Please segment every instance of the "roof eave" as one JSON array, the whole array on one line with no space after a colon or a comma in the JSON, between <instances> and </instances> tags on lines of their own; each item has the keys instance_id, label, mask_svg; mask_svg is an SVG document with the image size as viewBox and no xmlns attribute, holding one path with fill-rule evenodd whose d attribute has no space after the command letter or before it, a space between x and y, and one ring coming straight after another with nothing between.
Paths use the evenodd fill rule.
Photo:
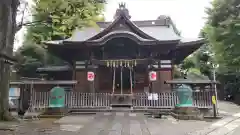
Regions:
<instances>
[{"instance_id":1,"label":"roof eave","mask_svg":"<svg viewBox=\"0 0 240 135\"><path fill-rule=\"evenodd\" d=\"M163 83L168 84L219 84L219 82L218 81L208 80L189 80L185 79L187 80L168 80Z\"/></svg>"},{"instance_id":2,"label":"roof eave","mask_svg":"<svg viewBox=\"0 0 240 135\"><path fill-rule=\"evenodd\" d=\"M42 41L43 44L49 46L63 46L64 45L62 40L61 42L59 41L60 42L54 41Z\"/></svg>"},{"instance_id":3,"label":"roof eave","mask_svg":"<svg viewBox=\"0 0 240 135\"><path fill-rule=\"evenodd\" d=\"M113 31L115 32L111 32L98 39L94 40L82 41L63 41L63 44L67 44L69 45L78 44L78 47L81 43L81 46L86 46L90 45L99 46L103 45L110 40L114 38L129 38L131 39L140 45L152 45L169 44L176 44L176 45L180 43L180 39L172 40L164 40L146 39L141 37L135 34L135 33L123 31Z\"/></svg>"},{"instance_id":4,"label":"roof eave","mask_svg":"<svg viewBox=\"0 0 240 135\"><path fill-rule=\"evenodd\" d=\"M53 84L57 84L61 85L59 84L66 85L73 85L77 83L77 80L52 80L54 81L46 80L36 80L32 81L31 79L31 81L25 80L21 81L21 80L19 81L14 81L10 82L10 85L16 85L31 84L41 84L48 85Z\"/></svg>"},{"instance_id":5,"label":"roof eave","mask_svg":"<svg viewBox=\"0 0 240 135\"><path fill-rule=\"evenodd\" d=\"M67 45L69 48L70 46L74 47L95 46L103 46L106 42L106 40L94 40L90 41L81 42L77 41L66 41L65 40L64 45ZM136 42L140 45L159 45L176 44L176 45L181 41L179 40L160 40L162 41L156 40L158 41L150 40L139 40Z\"/></svg>"},{"instance_id":6,"label":"roof eave","mask_svg":"<svg viewBox=\"0 0 240 135\"><path fill-rule=\"evenodd\" d=\"M72 69L68 66L60 66L56 67L52 66L53 67L45 67L37 68L36 72L38 73L51 72L57 72L68 71L72 71Z\"/></svg>"},{"instance_id":7,"label":"roof eave","mask_svg":"<svg viewBox=\"0 0 240 135\"><path fill-rule=\"evenodd\" d=\"M190 46L201 46L206 43L206 40L204 39L200 39L198 40L186 42L182 42L176 47L180 47L187 46L185 47Z\"/></svg>"},{"instance_id":8,"label":"roof eave","mask_svg":"<svg viewBox=\"0 0 240 135\"><path fill-rule=\"evenodd\" d=\"M0 59L3 59L5 63L12 65L17 62L17 60L14 56L10 56L4 53L0 53Z\"/></svg>"},{"instance_id":9,"label":"roof eave","mask_svg":"<svg viewBox=\"0 0 240 135\"><path fill-rule=\"evenodd\" d=\"M177 55L176 53L177 56L175 56L175 64L179 64L187 57L198 49L204 44L205 44L205 40L203 39L198 40L189 42L182 42L179 44L177 46L175 51L177 51Z\"/></svg>"}]
</instances>

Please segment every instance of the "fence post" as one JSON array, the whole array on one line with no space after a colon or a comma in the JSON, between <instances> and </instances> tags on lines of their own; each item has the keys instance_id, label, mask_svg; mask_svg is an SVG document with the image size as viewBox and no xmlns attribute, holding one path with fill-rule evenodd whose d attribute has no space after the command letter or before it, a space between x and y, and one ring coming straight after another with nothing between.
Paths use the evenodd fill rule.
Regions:
<instances>
[{"instance_id":1,"label":"fence post","mask_svg":"<svg viewBox=\"0 0 240 135\"><path fill-rule=\"evenodd\" d=\"M213 92L213 94L212 98L213 110L213 114L216 119L217 114L216 105L216 93L215 89L214 92L213 89L213 83L211 86L211 92L212 90Z\"/></svg>"},{"instance_id":2,"label":"fence post","mask_svg":"<svg viewBox=\"0 0 240 135\"><path fill-rule=\"evenodd\" d=\"M216 96L214 96L216 95L212 96L213 110L213 114L215 118L217 117L216 106Z\"/></svg>"}]
</instances>

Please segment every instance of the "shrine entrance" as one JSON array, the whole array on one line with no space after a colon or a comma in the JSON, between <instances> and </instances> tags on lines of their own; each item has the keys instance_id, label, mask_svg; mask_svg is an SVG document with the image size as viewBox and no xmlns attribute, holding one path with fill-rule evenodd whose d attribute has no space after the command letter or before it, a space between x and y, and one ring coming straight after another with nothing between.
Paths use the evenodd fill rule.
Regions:
<instances>
[{"instance_id":1,"label":"shrine entrance","mask_svg":"<svg viewBox=\"0 0 240 135\"><path fill-rule=\"evenodd\" d=\"M113 93L118 94L131 94L132 91L131 90L133 87L133 82L134 78L133 76L133 72L130 68L126 67L119 67L115 69L115 92ZM114 75L112 76L114 77ZM112 79L114 80L114 78Z\"/></svg>"}]
</instances>

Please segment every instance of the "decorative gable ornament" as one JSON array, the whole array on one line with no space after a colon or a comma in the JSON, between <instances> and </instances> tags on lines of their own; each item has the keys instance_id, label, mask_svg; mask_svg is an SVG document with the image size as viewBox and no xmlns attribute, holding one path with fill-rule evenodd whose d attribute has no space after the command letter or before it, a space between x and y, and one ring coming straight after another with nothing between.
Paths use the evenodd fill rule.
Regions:
<instances>
[{"instance_id":1,"label":"decorative gable ornament","mask_svg":"<svg viewBox=\"0 0 240 135\"><path fill-rule=\"evenodd\" d=\"M126 7L126 5L123 1L122 3L119 3L119 7L116 11L115 16L114 14L114 19L115 19L122 14L124 14L129 20L131 17L129 13L129 11Z\"/></svg>"}]
</instances>

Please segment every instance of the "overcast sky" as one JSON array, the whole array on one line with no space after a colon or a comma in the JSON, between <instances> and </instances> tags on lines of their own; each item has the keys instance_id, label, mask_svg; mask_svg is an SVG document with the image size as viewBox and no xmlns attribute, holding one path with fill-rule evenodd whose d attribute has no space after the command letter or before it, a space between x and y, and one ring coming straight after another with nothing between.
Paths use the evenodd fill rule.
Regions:
<instances>
[{"instance_id":1,"label":"overcast sky","mask_svg":"<svg viewBox=\"0 0 240 135\"><path fill-rule=\"evenodd\" d=\"M105 17L107 21L112 21L116 10L118 6L118 3L122 2L126 2L126 6L129 10L131 16L131 20L150 20L155 19L160 15L166 15L170 16L176 25L179 30L180 30L183 37L190 38L196 38L198 35L200 30L203 26L205 21L204 17L206 16L204 11L205 7L209 7L210 3L213 0L108 0L108 4L106 6ZM17 49L22 43L22 39L24 31L25 30L21 30L17 35L17 41L15 44L14 48Z\"/></svg>"}]
</instances>

